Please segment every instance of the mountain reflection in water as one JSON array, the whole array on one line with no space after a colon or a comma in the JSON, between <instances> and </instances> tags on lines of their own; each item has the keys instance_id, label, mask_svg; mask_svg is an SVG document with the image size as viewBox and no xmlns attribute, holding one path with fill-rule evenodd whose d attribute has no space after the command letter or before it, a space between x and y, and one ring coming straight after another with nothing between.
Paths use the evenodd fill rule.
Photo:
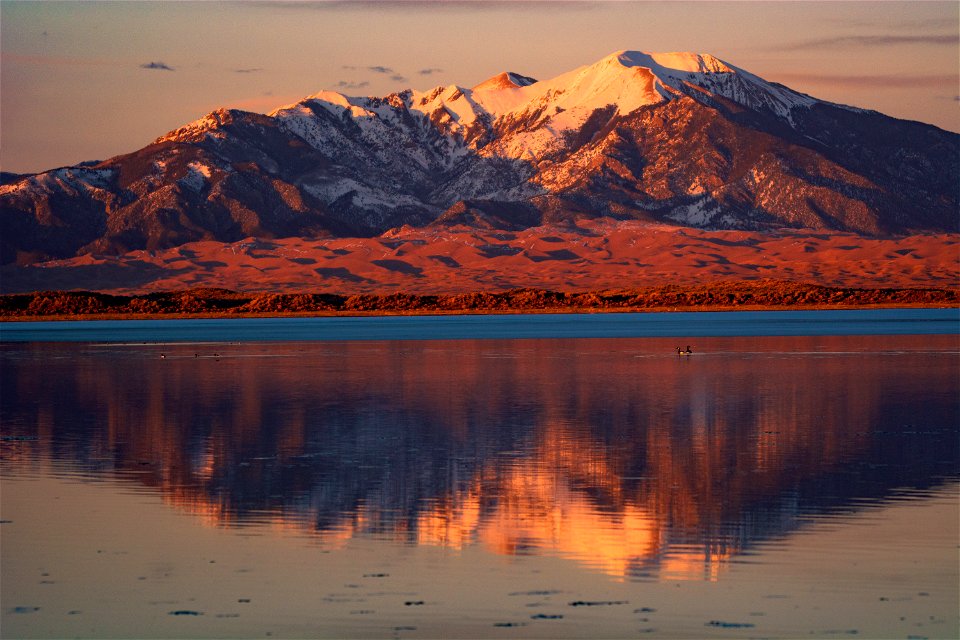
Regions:
<instances>
[{"instance_id":1,"label":"mountain reflection in water","mask_svg":"<svg viewBox=\"0 0 960 640\"><path fill-rule=\"evenodd\" d=\"M477 544L501 554L547 553L567 557L615 577L714 580L727 560L758 542L791 533L812 518L862 508L902 495L917 495L958 477L959 384L956 336L716 338L697 340L693 357L676 357L674 339L373 342L189 345L1 345L4 474L25 474L49 464L55 474L124 478L217 526L271 525L303 531L331 549L359 535L454 548Z\"/></svg>"}]
</instances>

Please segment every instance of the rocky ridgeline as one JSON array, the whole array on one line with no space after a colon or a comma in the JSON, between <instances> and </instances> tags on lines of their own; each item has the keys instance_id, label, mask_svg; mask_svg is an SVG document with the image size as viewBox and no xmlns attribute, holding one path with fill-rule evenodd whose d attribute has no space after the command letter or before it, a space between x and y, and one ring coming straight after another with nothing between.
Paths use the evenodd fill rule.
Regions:
<instances>
[{"instance_id":1,"label":"rocky ridgeline","mask_svg":"<svg viewBox=\"0 0 960 640\"><path fill-rule=\"evenodd\" d=\"M329 293L309 293L289 294L236 292L223 289L195 289L126 296L84 291L51 291L0 296L0 317L11 318L56 316L202 315L351 314L566 310L631 310L697 307L733 308L752 307L911 305L934 305L955 306L960 304L960 289L903 288L899 289L836 288L785 282L760 282L756 283L712 283L693 287L665 286L622 291L562 292L539 289L519 289L494 293L484 292L443 295L381 294L340 295Z\"/></svg>"}]
</instances>

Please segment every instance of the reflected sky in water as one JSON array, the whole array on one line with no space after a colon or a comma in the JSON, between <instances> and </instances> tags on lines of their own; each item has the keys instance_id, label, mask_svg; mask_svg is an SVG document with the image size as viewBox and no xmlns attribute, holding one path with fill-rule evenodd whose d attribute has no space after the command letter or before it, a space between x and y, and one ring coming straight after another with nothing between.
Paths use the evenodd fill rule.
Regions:
<instances>
[{"instance_id":1,"label":"reflected sky in water","mask_svg":"<svg viewBox=\"0 0 960 640\"><path fill-rule=\"evenodd\" d=\"M361 539L456 550L479 548L505 557L540 555L568 558L584 569L624 581L721 580L729 562L749 557L757 545L802 531L809 523L934 493L959 477L960 374L957 336L697 338L694 356L677 357L673 338L127 345L83 344L0 344L0 406L3 415L2 474L5 479L53 476L117 481L149 494L215 528L282 528L333 552Z\"/></svg>"}]
</instances>

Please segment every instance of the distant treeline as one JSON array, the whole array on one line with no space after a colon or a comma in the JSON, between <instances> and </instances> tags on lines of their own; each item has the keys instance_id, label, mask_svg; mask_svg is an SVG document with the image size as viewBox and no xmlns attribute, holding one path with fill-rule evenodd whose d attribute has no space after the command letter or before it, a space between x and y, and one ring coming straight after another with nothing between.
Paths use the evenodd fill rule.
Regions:
<instances>
[{"instance_id":1,"label":"distant treeline","mask_svg":"<svg viewBox=\"0 0 960 640\"><path fill-rule=\"evenodd\" d=\"M472 311L604 310L631 310L710 307L719 308L754 307L907 305L960 305L960 289L894 288L838 288L788 282L761 281L754 283L712 283L694 286L664 286L630 290L583 292L561 292L539 289L519 289L500 292L483 292L439 295L402 293L342 295L330 293L257 293L208 288L126 295L78 291L50 291L0 296L0 317L115 315L220 315L308 313L327 314L373 313L418 313Z\"/></svg>"}]
</instances>

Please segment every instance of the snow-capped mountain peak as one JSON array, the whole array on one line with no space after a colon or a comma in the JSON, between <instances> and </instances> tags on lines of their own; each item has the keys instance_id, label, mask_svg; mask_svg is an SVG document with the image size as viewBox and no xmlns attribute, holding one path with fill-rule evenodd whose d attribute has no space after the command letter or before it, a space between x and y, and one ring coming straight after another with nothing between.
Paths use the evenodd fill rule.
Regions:
<instances>
[{"instance_id":1,"label":"snow-capped mountain peak","mask_svg":"<svg viewBox=\"0 0 960 640\"><path fill-rule=\"evenodd\" d=\"M650 53L634 51L617 51L594 63L543 81L512 72L502 72L469 89L448 87L415 94L414 108L425 113L434 113L442 105L460 125L472 122L485 113L492 119L521 120L525 114L542 113L541 122L549 118L555 131L567 130L579 125L596 110L614 106L616 114L625 115L642 106L657 104L682 95L683 91L671 86L687 80L689 74L717 74L734 72L734 68L708 54L678 53Z\"/></svg>"},{"instance_id":2,"label":"snow-capped mountain peak","mask_svg":"<svg viewBox=\"0 0 960 640\"><path fill-rule=\"evenodd\" d=\"M809 107L816 103L815 99L770 82L708 54L687 52L653 53L638 51L622 51L609 55L605 60L616 61L625 66L649 69L661 82L682 93L701 99L709 99L711 95L723 97L755 111L771 113L794 126L793 109Z\"/></svg>"},{"instance_id":3,"label":"snow-capped mountain peak","mask_svg":"<svg viewBox=\"0 0 960 640\"><path fill-rule=\"evenodd\" d=\"M679 97L690 92L682 86L691 83L709 91L716 81L698 81L698 76L737 74L739 70L708 54L684 53L651 53L636 51L617 51L594 63L543 81L510 72L502 72L468 90L463 90L454 95L445 92L440 99L446 107L457 113L464 112L467 102L475 113L477 105L493 119L523 120L526 114L539 113L541 123L549 119L553 130L560 131L579 126L596 110L614 107L616 114L625 115L643 106L656 104ZM454 100L463 100L463 106L453 107ZM728 91L730 99L736 99L737 91Z\"/></svg>"},{"instance_id":4,"label":"snow-capped mountain peak","mask_svg":"<svg viewBox=\"0 0 960 640\"><path fill-rule=\"evenodd\" d=\"M512 72L503 72L473 87L471 91L485 91L509 89L515 89L537 83L536 79Z\"/></svg>"}]
</instances>

